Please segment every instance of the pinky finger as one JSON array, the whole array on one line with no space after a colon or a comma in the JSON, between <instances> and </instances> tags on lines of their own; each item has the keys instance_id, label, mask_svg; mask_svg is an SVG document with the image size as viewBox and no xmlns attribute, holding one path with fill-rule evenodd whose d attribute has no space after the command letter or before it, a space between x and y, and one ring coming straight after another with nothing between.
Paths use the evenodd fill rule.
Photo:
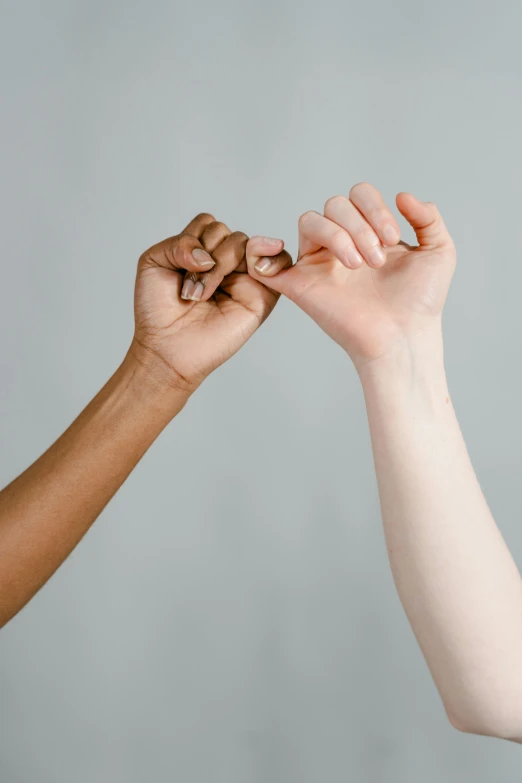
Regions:
<instances>
[{"instance_id":1,"label":"pinky finger","mask_svg":"<svg viewBox=\"0 0 522 783\"><path fill-rule=\"evenodd\" d=\"M283 249L284 245L283 240L277 240L265 237L255 236L249 240L246 250L246 259L249 272L253 272L262 277L270 277L276 275L284 269L292 266L292 260L290 254Z\"/></svg>"}]
</instances>

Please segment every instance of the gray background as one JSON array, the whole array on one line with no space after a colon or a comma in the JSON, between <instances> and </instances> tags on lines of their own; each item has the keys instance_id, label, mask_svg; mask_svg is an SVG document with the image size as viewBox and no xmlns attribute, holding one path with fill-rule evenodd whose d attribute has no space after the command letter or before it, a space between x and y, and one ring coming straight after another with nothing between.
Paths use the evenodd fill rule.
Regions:
<instances>
[{"instance_id":1,"label":"gray background","mask_svg":"<svg viewBox=\"0 0 522 783\"><path fill-rule=\"evenodd\" d=\"M297 216L363 179L375 183L389 200L402 188L438 203L457 242L460 259L445 318L447 368L455 403L481 482L518 564L522 563L519 487L520 318L522 177L519 37L522 9L518 2L260 2L193 3L102 0L11 1L0 6L0 66L3 115L1 135L1 483L8 483L58 436L119 365L132 335L132 292L137 257L151 243L178 231L197 211L211 211L235 229L284 237L295 253ZM519 777L518 746L459 734L449 725L394 591L384 547L362 395L354 372L341 350L295 307L284 301L246 347L206 382L176 421L164 432L86 538L53 579L0 636L1 783L135 783L147 780L217 783L349 781L510 783Z\"/></svg>"}]
</instances>

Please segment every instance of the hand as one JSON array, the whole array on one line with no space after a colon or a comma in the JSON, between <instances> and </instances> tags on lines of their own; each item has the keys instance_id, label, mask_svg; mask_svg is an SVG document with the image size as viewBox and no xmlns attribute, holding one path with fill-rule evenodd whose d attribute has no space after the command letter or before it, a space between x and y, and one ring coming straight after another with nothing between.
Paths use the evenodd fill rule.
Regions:
<instances>
[{"instance_id":1,"label":"hand","mask_svg":"<svg viewBox=\"0 0 522 783\"><path fill-rule=\"evenodd\" d=\"M140 363L144 363L164 381L191 394L209 373L229 358L244 344L271 312L279 295L262 285L247 274L247 236L240 232L233 232L209 214L200 214L178 235L165 240L147 250L139 260L135 293L135 334L130 352ZM259 237L248 244L249 250L261 256L273 257L279 269L292 263L290 257L283 249L283 241Z\"/></svg>"},{"instance_id":2,"label":"hand","mask_svg":"<svg viewBox=\"0 0 522 783\"><path fill-rule=\"evenodd\" d=\"M349 197L335 196L326 202L323 216L316 212L307 212L299 219L299 252L297 264L281 273L278 269L249 267L251 275L294 301L349 353L357 368L388 355L400 344L406 344L431 327L440 328L441 314L455 265L455 248L435 205L421 202L410 194L400 193L396 200L399 211L415 230L418 246L413 247L401 241L399 226L377 190L369 184L361 183L352 188Z\"/></svg>"}]
</instances>

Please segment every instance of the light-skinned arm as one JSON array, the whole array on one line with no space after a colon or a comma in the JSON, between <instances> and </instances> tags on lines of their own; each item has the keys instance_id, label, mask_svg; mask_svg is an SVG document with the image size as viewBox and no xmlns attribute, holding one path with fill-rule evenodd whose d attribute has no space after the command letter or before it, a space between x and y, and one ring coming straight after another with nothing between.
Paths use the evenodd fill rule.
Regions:
<instances>
[{"instance_id":1,"label":"light-skinned arm","mask_svg":"<svg viewBox=\"0 0 522 783\"><path fill-rule=\"evenodd\" d=\"M472 467L451 402L444 369L441 314L455 265L455 247L436 207L402 192L396 197L397 208L414 229L418 244L412 247L400 241L399 225L377 190L364 182L351 189L349 197L337 196L326 201L324 213L306 212L299 220L299 257L295 266L283 272L252 266L250 274L296 302L351 356L362 382L369 420L388 554L399 595L453 725L460 730L522 742L522 580L488 507Z\"/></svg>"},{"instance_id":2,"label":"light-skinned arm","mask_svg":"<svg viewBox=\"0 0 522 783\"><path fill-rule=\"evenodd\" d=\"M148 249L139 260L135 294L135 335L125 359L110 380L64 434L34 464L0 493L0 627L13 617L45 583L74 548L165 426L177 415L207 375L234 354L246 342L275 306L277 295L248 276L246 253L253 264L261 256L271 256L280 269L291 262L282 241L258 237L249 240L243 233L231 231L208 214L198 215L182 233Z\"/></svg>"}]
</instances>

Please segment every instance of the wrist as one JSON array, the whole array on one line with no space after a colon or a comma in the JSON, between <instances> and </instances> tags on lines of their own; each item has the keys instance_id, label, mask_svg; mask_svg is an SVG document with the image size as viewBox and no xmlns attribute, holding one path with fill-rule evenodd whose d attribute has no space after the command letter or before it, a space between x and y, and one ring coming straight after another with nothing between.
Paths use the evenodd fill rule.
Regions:
<instances>
[{"instance_id":1,"label":"wrist","mask_svg":"<svg viewBox=\"0 0 522 783\"><path fill-rule=\"evenodd\" d=\"M405 392L409 394L420 393L421 397L429 397L433 394L447 396L447 386L444 365L442 331L438 324L435 328L414 334L395 344L392 349L380 358L361 363L356 366L365 395L378 393L390 397L397 393Z\"/></svg>"},{"instance_id":2,"label":"wrist","mask_svg":"<svg viewBox=\"0 0 522 783\"><path fill-rule=\"evenodd\" d=\"M144 348L133 340L127 354L116 374L129 389L133 396L142 404L151 407L164 414L167 418L175 416L184 406L194 390L177 377L163 361L152 352Z\"/></svg>"}]
</instances>

